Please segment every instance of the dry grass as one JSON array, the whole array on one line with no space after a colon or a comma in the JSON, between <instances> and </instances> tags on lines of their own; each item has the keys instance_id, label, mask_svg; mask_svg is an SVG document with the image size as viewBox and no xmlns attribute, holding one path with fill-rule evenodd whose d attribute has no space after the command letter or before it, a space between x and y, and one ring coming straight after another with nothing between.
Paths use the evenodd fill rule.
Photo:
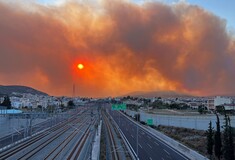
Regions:
<instances>
[{"instance_id":1,"label":"dry grass","mask_svg":"<svg viewBox=\"0 0 235 160\"><path fill-rule=\"evenodd\" d=\"M182 128L170 126L163 126L159 125L156 129L162 132L168 136L182 143L192 149L209 158L209 156L207 153L207 140L206 131L192 129ZM234 139L234 147L235 145L235 137ZM234 149L234 154L235 152L235 147ZM223 140L223 136L222 134L222 138ZM222 157L221 160L223 159ZM214 160L214 157L213 158Z\"/></svg>"},{"instance_id":2,"label":"dry grass","mask_svg":"<svg viewBox=\"0 0 235 160\"><path fill-rule=\"evenodd\" d=\"M162 126L158 126L157 130L158 129L159 130L170 137L181 142L187 146L195 150L204 155L207 155L206 144L206 132L204 131L192 129L183 128L175 127Z\"/></svg>"}]
</instances>

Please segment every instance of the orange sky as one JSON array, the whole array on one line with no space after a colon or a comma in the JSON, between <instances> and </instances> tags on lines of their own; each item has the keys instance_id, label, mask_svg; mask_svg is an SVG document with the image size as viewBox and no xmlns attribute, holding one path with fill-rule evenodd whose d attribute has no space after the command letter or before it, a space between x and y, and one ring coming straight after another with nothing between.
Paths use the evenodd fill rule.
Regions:
<instances>
[{"instance_id":1,"label":"orange sky","mask_svg":"<svg viewBox=\"0 0 235 160\"><path fill-rule=\"evenodd\" d=\"M157 2L150 2L139 5L123 0L103 0L96 4L79 3L72 0L62 5L54 6L45 6L30 2L17 2L11 3L0 0L0 85L26 85L45 92L51 95L72 95L72 87L75 83L77 96L99 97L121 95L134 91L172 90L199 95L224 94L235 93L235 47L234 32L226 31L226 21L199 7L183 3L168 5ZM76 68L78 63L83 63L85 67L82 71Z\"/></svg>"}]
</instances>

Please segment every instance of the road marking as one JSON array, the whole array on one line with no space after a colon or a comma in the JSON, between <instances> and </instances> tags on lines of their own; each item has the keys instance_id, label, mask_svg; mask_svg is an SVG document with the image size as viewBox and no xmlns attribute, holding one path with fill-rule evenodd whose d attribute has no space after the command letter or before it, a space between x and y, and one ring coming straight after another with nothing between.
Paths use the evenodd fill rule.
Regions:
<instances>
[{"instance_id":1,"label":"road marking","mask_svg":"<svg viewBox=\"0 0 235 160\"><path fill-rule=\"evenodd\" d=\"M153 158L149 157L150 160L153 160L151 159Z\"/></svg>"},{"instance_id":2,"label":"road marking","mask_svg":"<svg viewBox=\"0 0 235 160\"><path fill-rule=\"evenodd\" d=\"M151 148L153 147L151 146L150 146L147 142L147 145Z\"/></svg>"},{"instance_id":3,"label":"road marking","mask_svg":"<svg viewBox=\"0 0 235 160\"><path fill-rule=\"evenodd\" d=\"M164 149L163 149L169 156L171 154L168 152Z\"/></svg>"},{"instance_id":4,"label":"road marking","mask_svg":"<svg viewBox=\"0 0 235 160\"><path fill-rule=\"evenodd\" d=\"M142 148L142 147L139 143L140 148Z\"/></svg>"},{"instance_id":5,"label":"road marking","mask_svg":"<svg viewBox=\"0 0 235 160\"><path fill-rule=\"evenodd\" d=\"M135 138L133 137L135 136L131 135L132 138Z\"/></svg>"},{"instance_id":6,"label":"road marking","mask_svg":"<svg viewBox=\"0 0 235 160\"><path fill-rule=\"evenodd\" d=\"M155 144L159 146L160 145L156 142L154 142Z\"/></svg>"},{"instance_id":7,"label":"road marking","mask_svg":"<svg viewBox=\"0 0 235 160\"><path fill-rule=\"evenodd\" d=\"M145 133L148 134L149 134L155 139L160 141L158 142L165 146L169 149L176 153L184 159L187 160L189 159L185 157L187 156L185 156L180 152L168 145L165 141L161 140L161 138L160 138L146 129L141 127L139 129ZM136 122L135 122L129 117L124 115L123 117L125 117L125 118L130 124L135 126L137 125ZM162 159L164 160L163 157Z\"/></svg>"},{"instance_id":8,"label":"road marking","mask_svg":"<svg viewBox=\"0 0 235 160\"><path fill-rule=\"evenodd\" d=\"M187 158L181 153L167 144L165 144L167 143L163 141L159 141L159 142L168 148L176 153L184 159L187 160L189 159ZM152 135L146 130L141 129L144 131L142 132L144 132L148 135L149 133L151 137L152 136L155 140L160 140L160 138L156 136ZM163 158L162 158L163 160L165 159Z\"/></svg>"}]
</instances>

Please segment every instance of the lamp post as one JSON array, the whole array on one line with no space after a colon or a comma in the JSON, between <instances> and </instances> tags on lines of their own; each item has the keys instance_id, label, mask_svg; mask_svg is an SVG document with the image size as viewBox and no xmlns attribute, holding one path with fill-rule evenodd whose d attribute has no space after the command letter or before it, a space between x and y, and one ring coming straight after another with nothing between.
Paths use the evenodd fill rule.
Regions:
<instances>
[{"instance_id":1,"label":"lamp post","mask_svg":"<svg viewBox=\"0 0 235 160\"><path fill-rule=\"evenodd\" d=\"M139 131L138 122L139 117L138 108L138 104L137 107L137 151L136 149L137 158L138 160L138 129Z\"/></svg>"}]
</instances>

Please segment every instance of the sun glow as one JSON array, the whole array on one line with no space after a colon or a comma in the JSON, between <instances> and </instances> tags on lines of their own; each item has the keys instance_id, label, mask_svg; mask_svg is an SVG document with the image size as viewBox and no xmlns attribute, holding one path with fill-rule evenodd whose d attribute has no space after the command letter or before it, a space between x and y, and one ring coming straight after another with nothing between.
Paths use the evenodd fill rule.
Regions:
<instances>
[{"instance_id":1,"label":"sun glow","mask_svg":"<svg viewBox=\"0 0 235 160\"><path fill-rule=\"evenodd\" d=\"M77 67L78 69L82 70L84 67L84 65L82 64L78 64Z\"/></svg>"}]
</instances>

